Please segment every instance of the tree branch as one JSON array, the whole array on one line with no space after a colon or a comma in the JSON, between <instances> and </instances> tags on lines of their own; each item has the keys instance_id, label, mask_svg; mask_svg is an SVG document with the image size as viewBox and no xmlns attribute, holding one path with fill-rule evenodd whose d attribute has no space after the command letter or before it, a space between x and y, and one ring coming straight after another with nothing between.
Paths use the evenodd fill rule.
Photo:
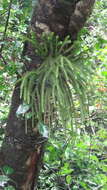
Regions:
<instances>
[{"instance_id":1,"label":"tree branch","mask_svg":"<svg viewBox=\"0 0 107 190\"><path fill-rule=\"evenodd\" d=\"M8 64L5 59L0 52L0 57L3 61L6 66Z\"/></svg>"},{"instance_id":2,"label":"tree branch","mask_svg":"<svg viewBox=\"0 0 107 190\"><path fill-rule=\"evenodd\" d=\"M9 7L8 8L8 12L7 19L5 25L5 27L3 35L3 40L4 42L5 38L7 30L8 27L10 14L12 3L13 0L10 0ZM4 44L2 44L0 49L0 53L1 53L4 46Z\"/></svg>"},{"instance_id":3,"label":"tree branch","mask_svg":"<svg viewBox=\"0 0 107 190\"><path fill-rule=\"evenodd\" d=\"M95 2L95 0L82 0L80 1L76 4L75 12L74 10L74 12L70 19L69 28L68 30L70 35L73 40L75 40L77 37L78 32L81 30L84 25L86 21L88 16L91 14L92 8Z\"/></svg>"}]
</instances>

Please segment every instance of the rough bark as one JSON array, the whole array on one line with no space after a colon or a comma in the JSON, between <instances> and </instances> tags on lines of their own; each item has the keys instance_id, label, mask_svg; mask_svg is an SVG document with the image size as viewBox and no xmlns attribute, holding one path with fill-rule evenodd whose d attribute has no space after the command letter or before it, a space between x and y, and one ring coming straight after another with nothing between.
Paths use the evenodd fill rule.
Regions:
<instances>
[{"instance_id":1,"label":"rough bark","mask_svg":"<svg viewBox=\"0 0 107 190\"><path fill-rule=\"evenodd\" d=\"M20 98L20 84L15 86L14 93L13 92L11 107L6 128L6 133L4 141L2 147L0 157L0 167L7 165L13 168L14 172L9 177L13 180L8 183L13 185L17 190L33 190L35 185L37 185L37 179L41 164L44 150L45 139L43 139L36 129L35 132L31 126L31 120L28 121L28 130L26 135L25 128L25 118L17 118L16 112L19 106L23 102ZM79 31L84 25L87 19L91 12L93 4L94 4L95 0L87 0L79 1L75 0L69 1L63 0L39 0L38 6L34 9L31 21L29 28L29 34L32 30L39 39L41 38L41 34L44 32L46 33L53 32L57 35L63 40L64 36L70 35L72 40L75 40ZM28 70L36 69L42 62L42 58L37 56L33 47L30 42L26 42L24 46L23 57L26 55L31 59L25 62L26 69ZM37 126L37 121L35 121L35 129Z\"/></svg>"}]
</instances>

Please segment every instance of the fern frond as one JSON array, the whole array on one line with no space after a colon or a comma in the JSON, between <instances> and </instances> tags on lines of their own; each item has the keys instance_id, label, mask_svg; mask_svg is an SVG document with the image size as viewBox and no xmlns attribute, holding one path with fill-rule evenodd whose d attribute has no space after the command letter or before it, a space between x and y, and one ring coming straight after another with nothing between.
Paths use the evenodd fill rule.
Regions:
<instances>
[{"instance_id":1,"label":"fern frond","mask_svg":"<svg viewBox=\"0 0 107 190\"><path fill-rule=\"evenodd\" d=\"M45 47L45 50L40 50L39 48L43 48L42 46L38 47L38 53L39 52L44 51L45 52L43 56L44 58L50 49L50 54L45 59L38 69L28 72L23 76L21 85L20 90L20 96L26 103L31 105L32 109L32 122L34 126L34 120L37 119L42 122L43 118L43 114L44 116L44 121L48 119L49 123L52 122L52 115L51 110L55 109L58 112L63 124L65 125L65 123L72 120L73 115L76 115L76 111L75 100L74 95L78 98L82 120L84 119L86 111L86 102L85 104L87 97L86 92L89 80L87 72L87 66L84 64L81 65L79 61L73 59L68 55L72 49L70 45L71 41L67 36L64 41L59 41L58 37L54 38L54 35L50 36L51 42L45 37L43 39L46 43L44 49Z\"/></svg>"}]
</instances>

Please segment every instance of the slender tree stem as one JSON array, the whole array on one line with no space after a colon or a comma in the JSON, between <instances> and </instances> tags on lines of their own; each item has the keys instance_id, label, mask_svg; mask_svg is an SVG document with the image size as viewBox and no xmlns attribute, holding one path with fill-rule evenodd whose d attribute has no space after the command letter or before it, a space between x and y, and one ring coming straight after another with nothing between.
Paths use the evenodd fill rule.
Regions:
<instances>
[{"instance_id":1,"label":"slender tree stem","mask_svg":"<svg viewBox=\"0 0 107 190\"><path fill-rule=\"evenodd\" d=\"M10 15L12 3L13 0L10 0L9 6L8 9L8 13L6 23L5 22L5 27L3 35L3 42L5 39L7 30L9 22ZM2 52L4 45L5 44L2 44L0 50L0 54Z\"/></svg>"}]
</instances>

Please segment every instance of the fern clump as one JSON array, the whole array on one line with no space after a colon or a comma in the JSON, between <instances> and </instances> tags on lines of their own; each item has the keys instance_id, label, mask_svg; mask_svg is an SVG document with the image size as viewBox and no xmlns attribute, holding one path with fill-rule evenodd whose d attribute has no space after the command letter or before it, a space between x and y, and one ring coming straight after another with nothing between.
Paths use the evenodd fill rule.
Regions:
<instances>
[{"instance_id":1,"label":"fern clump","mask_svg":"<svg viewBox=\"0 0 107 190\"><path fill-rule=\"evenodd\" d=\"M53 119L54 119L53 114L53 110L57 110L60 118L65 126L66 122L73 120L72 119L73 115L75 112L75 101L74 94L76 94L80 103L81 113L82 119L86 111L86 105L85 103L86 97L87 79L87 74L90 71L87 71L87 67L84 63L81 65L77 57L71 55L73 47L72 47L70 38L66 37L64 41L60 41L58 37L55 37L52 33L49 37L43 36L43 42L40 43L40 45L36 44L35 52L39 55L43 55L44 60L40 67L35 70L27 72L22 78L21 87L21 93L20 95L23 99L25 103L30 105L32 110L32 114L33 120L36 119L45 123L52 123Z\"/></svg>"}]
</instances>

